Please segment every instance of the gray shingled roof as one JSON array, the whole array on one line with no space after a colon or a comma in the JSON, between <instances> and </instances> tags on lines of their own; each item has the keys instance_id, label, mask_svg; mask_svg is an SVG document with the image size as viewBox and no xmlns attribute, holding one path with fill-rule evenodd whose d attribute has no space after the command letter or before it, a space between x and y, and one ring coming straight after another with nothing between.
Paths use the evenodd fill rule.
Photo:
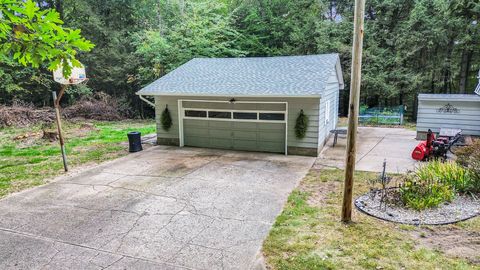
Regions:
<instances>
[{"instance_id":1,"label":"gray shingled roof","mask_svg":"<svg viewBox=\"0 0 480 270\"><path fill-rule=\"evenodd\" d=\"M343 82L338 54L325 54L323 55L295 56L265 57L230 58L195 58L155 81L139 91L138 95L175 95L250 96L320 96L332 72L336 69L343 88Z\"/></svg>"}]
</instances>

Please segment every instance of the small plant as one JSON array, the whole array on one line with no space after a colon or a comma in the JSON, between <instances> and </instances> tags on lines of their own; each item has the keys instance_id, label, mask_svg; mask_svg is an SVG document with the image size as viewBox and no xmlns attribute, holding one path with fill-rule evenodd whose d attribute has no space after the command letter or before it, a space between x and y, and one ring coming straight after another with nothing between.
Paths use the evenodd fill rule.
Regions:
<instances>
[{"instance_id":1,"label":"small plant","mask_svg":"<svg viewBox=\"0 0 480 270\"><path fill-rule=\"evenodd\" d=\"M166 131L167 131L171 128L172 124L172 119L167 105L162 113L160 121L163 129Z\"/></svg>"},{"instance_id":2,"label":"small plant","mask_svg":"<svg viewBox=\"0 0 480 270\"><path fill-rule=\"evenodd\" d=\"M368 109L368 106L366 105L360 105L359 110L359 114L361 114L361 115L366 113Z\"/></svg>"},{"instance_id":3,"label":"small plant","mask_svg":"<svg viewBox=\"0 0 480 270\"><path fill-rule=\"evenodd\" d=\"M470 172L459 164L455 162L448 162L432 161L420 167L412 174L406 177L399 191L402 202L408 207L418 210L437 206L442 203L451 201L455 196L456 193L463 193L472 192L472 184L474 180L471 176Z\"/></svg>"},{"instance_id":4,"label":"small plant","mask_svg":"<svg viewBox=\"0 0 480 270\"><path fill-rule=\"evenodd\" d=\"M444 202L450 202L454 197L455 193L449 186L438 183L432 184L419 184L411 180L407 180L404 184L400 189L400 193L402 201L407 207L412 208L416 210L423 210L423 209L435 207Z\"/></svg>"},{"instance_id":5,"label":"small plant","mask_svg":"<svg viewBox=\"0 0 480 270\"><path fill-rule=\"evenodd\" d=\"M437 183L450 186L452 188L456 191L462 193L469 192L472 179L468 170L467 170L456 162L451 162L431 161L424 165L419 168L415 173L415 177L417 182L429 184L433 184Z\"/></svg>"},{"instance_id":6,"label":"small plant","mask_svg":"<svg viewBox=\"0 0 480 270\"><path fill-rule=\"evenodd\" d=\"M295 134L297 138L302 139L306 136L306 134L308 127L308 122L309 120L307 115L305 115L303 110L301 110L296 120L295 129Z\"/></svg>"}]
</instances>

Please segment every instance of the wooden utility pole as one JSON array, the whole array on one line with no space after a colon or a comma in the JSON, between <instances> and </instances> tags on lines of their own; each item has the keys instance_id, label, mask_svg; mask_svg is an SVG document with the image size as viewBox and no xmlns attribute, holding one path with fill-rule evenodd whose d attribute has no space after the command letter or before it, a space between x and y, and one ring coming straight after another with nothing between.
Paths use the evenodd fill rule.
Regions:
<instances>
[{"instance_id":1,"label":"wooden utility pole","mask_svg":"<svg viewBox=\"0 0 480 270\"><path fill-rule=\"evenodd\" d=\"M361 79L361 69L362 55L363 39L364 29L363 31L364 20L365 0L355 0L354 23L354 33L352 51L352 63L351 74L350 91L347 138L346 159L344 195L342 207L342 221L347 223L351 221L352 204L353 178L353 174L355 169L356 153L356 143L358 120Z\"/></svg>"},{"instance_id":2,"label":"wooden utility pole","mask_svg":"<svg viewBox=\"0 0 480 270\"><path fill-rule=\"evenodd\" d=\"M60 109L60 101L68 85L64 84L61 89L59 93L58 98L55 91L52 92L55 110L57 129L62 156L63 163L65 172L69 171L68 170L66 154L63 135L62 132Z\"/></svg>"}]
</instances>

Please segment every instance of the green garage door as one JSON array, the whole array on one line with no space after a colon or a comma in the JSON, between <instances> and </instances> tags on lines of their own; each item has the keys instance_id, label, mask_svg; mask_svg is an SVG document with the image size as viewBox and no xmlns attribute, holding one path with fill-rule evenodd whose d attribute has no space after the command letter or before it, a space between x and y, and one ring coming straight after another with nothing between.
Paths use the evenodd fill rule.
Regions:
<instances>
[{"instance_id":1,"label":"green garage door","mask_svg":"<svg viewBox=\"0 0 480 270\"><path fill-rule=\"evenodd\" d=\"M259 123L251 122L229 121L207 120L184 119L184 146L190 146L238 150L285 153L285 123Z\"/></svg>"}]
</instances>

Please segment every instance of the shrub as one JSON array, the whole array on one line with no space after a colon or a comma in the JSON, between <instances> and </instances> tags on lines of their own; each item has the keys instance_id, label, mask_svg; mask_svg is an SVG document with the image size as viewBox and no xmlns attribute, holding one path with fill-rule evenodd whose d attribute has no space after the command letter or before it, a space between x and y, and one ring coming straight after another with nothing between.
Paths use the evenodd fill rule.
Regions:
<instances>
[{"instance_id":1,"label":"shrub","mask_svg":"<svg viewBox=\"0 0 480 270\"><path fill-rule=\"evenodd\" d=\"M431 161L420 167L415 173L415 177L419 182L424 183L429 183L431 184L438 183L450 186L452 188L456 191L462 193L471 191L470 188L472 182L472 178L469 171L459 164L455 162L451 162Z\"/></svg>"},{"instance_id":2,"label":"shrub","mask_svg":"<svg viewBox=\"0 0 480 270\"><path fill-rule=\"evenodd\" d=\"M472 145L467 146L459 148L455 153L457 157L457 162L469 171L472 178L472 180L469 187L469 191L474 192L480 192L480 139L476 139Z\"/></svg>"},{"instance_id":3,"label":"shrub","mask_svg":"<svg viewBox=\"0 0 480 270\"><path fill-rule=\"evenodd\" d=\"M471 192L474 179L469 171L459 164L455 162L448 162L432 161L423 165L412 174L408 175L400 188L400 196L404 204L408 207L418 210L436 206L443 202L451 201L457 192L462 193Z\"/></svg>"},{"instance_id":4,"label":"shrub","mask_svg":"<svg viewBox=\"0 0 480 270\"><path fill-rule=\"evenodd\" d=\"M415 182L408 179L400 189L401 198L403 203L408 207L417 210L422 210L428 208L435 207L444 202L450 202L454 197L455 193L449 186L437 183L426 185L418 184Z\"/></svg>"},{"instance_id":5,"label":"shrub","mask_svg":"<svg viewBox=\"0 0 480 270\"><path fill-rule=\"evenodd\" d=\"M86 85L84 84L80 84L76 85L73 85L69 87L65 93L65 98L66 96L69 105L72 105L79 101L83 98L87 97L91 97L93 94L93 90Z\"/></svg>"}]
</instances>

